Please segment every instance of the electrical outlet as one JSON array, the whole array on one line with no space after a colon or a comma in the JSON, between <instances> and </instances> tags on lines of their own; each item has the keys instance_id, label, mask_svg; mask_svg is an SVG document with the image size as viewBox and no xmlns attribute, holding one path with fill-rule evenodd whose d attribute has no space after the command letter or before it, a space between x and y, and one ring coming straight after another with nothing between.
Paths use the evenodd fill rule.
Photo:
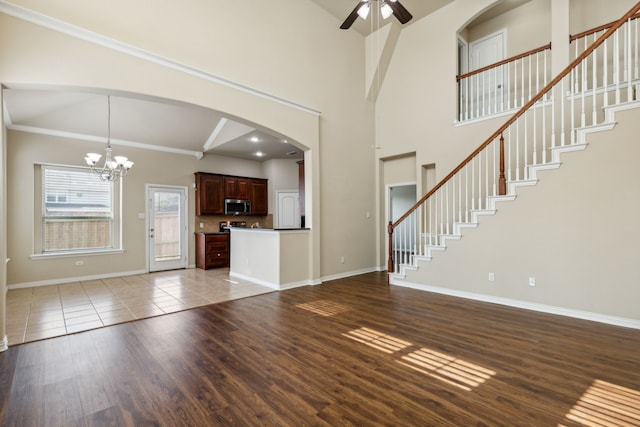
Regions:
<instances>
[{"instance_id":1,"label":"electrical outlet","mask_svg":"<svg viewBox=\"0 0 640 427\"><path fill-rule=\"evenodd\" d=\"M345 262L345 258L343 255L340 260L341 263L344 263Z\"/></svg>"},{"instance_id":2,"label":"electrical outlet","mask_svg":"<svg viewBox=\"0 0 640 427\"><path fill-rule=\"evenodd\" d=\"M489 272L488 275L488 280L492 282L495 281L495 274L493 272Z\"/></svg>"},{"instance_id":3,"label":"electrical outlet","mask_svg":"<svg viewBox=\"0 0 640 427\"><path fill-rule=\"evenodd\" d=\"M529 282L529 286L534 287L536 286L536 278L534 277L529 277L528 284Z\"/></svg>"},{"instance_id":4,"label":"electrical outlet","mask_svg":"<svg viewBox=\"0 0 640 427\"><path fill-rule=\"evenodd\" d=\"M84 261L82 260L77 260L76 262L75 260L75 264L76 266L80 266L84 265Z\"/></svg>"}]
</instances>

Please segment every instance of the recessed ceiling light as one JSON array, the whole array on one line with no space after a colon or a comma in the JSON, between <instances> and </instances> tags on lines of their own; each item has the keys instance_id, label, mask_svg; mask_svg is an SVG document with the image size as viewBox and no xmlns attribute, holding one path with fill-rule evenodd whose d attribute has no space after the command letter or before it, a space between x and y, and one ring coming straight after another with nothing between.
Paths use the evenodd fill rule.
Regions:
<instances>
[{"instance_id":1,"label":"recessed ceiling light","mask_svg":"<svg viewBox=\"0 0 640 427\"><path fill-rule=\"evenodd\" d=\"M256 136L252 136L250 139L250 141L255 143L260 142L260 138Z\"/></svg>"},{"instance_id":2,"label":"recessed ceiling light","mask_svg":"<svg viewBox=\"0 0 640 427\"><path fill-rule=\"evenodd\" d=\"M287 144L288 142L288 140L287 139L283 139L282 142L283 143Z\"/></svg>"},{"instance_id":3,"label":"recessed ceiling light","mask_svg":"<svg viewBox=\"0 0 640 427\"><path fill-rule=\"evenodd\" d=\"M259 157L263 157L265 154L263 152L259 151L255 153L255 156Z\"/></svg>"}]
</instances>

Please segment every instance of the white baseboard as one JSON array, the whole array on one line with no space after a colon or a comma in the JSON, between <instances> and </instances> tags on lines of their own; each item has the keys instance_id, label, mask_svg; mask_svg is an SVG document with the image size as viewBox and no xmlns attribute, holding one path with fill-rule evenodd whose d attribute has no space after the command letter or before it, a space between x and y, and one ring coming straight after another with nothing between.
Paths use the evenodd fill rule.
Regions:
<instances>
[{"instance_id":1,"label":"white baseboard","mask_svg":"<svg viewBox=\"0 0 640 427\"><path fill-rule=\"evenodd\" d=\"M321 278L322 282L334 280L341 279L367 273L379 271L379 267L369 267L371 268L362 269L354 271L340 273L332 275L324 276Z\"/></svg>"},{"instance_id":2,"label":"white baseboard","mask_svg":"<svg viewBox=\"0 0 640 427\"><path fill-rule=\"evenodd\" d=\"M311 281L306 280L281 284L274 283L258 279L241 274L229 271L229 277L234 277L241 280L246 281L270 288L276 290L281 290L292 289L298 287L310 285L312 284Z\"/></svg>"},{"instance_id":3,"label":"white baseboard","mask_svg":"<svg viewBox=\"0 0 640 427\"><path fill-rule=\"evenodd\" d=\"M9 285L6 287L10 290L13 289L17 289L42 286L62 284L71 282L82 281L96 280L108 278L143 274L147 274L147 270L136 270L138 271L120 272L88 276L83 276L62 278L31 282L27 282Z\"/></svg>"},{"instance_id":4,"label":"white baseboard","mask_svg":"<svg viewBox=\"0 0 640 427\"><path fill-rule=\"evenodd\" d=\"M399 286L457 297L498 304L511 307L564 316L635 329L640 329L640 320L619 317L549 305L533 303L525 301L455 290L447 288L401 281L391 281L392 285Z\"/></svg>"}]
</instances>

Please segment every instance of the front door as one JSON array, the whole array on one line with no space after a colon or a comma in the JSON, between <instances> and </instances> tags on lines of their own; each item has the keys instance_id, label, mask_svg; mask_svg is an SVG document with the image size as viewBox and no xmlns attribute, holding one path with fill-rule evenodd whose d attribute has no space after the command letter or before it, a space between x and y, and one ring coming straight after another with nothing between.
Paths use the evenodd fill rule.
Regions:
<instances>
[{"instance_id":1,"label":"front door","mask_svg":"<svg viewBox=\"0 0 640 427\"><path fill-rule=\"evenodd\" d=\"M187 266L187 247L186 234L187 230L186 213L186 187L169 187L148 185L147 189L148 237L149 271L157 271L184 268Z\"/></svg>"}]
</instances>

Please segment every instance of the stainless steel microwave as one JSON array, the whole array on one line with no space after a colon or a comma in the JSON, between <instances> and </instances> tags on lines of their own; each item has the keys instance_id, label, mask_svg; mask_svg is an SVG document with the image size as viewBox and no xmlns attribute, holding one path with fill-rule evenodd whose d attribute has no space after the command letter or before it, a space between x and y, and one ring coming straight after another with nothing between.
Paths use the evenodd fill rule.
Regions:
<instances>
[{"instance_id":1,"label":"stainless steel microwave","mask_svg":"<svg viewBox=\"0 0 640 427\"><path fill-rule=\"evenodd\" d=\"M251 215L251 204L249 200L225 199L224 204L224 209L225 215L237 215L235 216L244 215Z\"/></svg>"}]
</instances>

